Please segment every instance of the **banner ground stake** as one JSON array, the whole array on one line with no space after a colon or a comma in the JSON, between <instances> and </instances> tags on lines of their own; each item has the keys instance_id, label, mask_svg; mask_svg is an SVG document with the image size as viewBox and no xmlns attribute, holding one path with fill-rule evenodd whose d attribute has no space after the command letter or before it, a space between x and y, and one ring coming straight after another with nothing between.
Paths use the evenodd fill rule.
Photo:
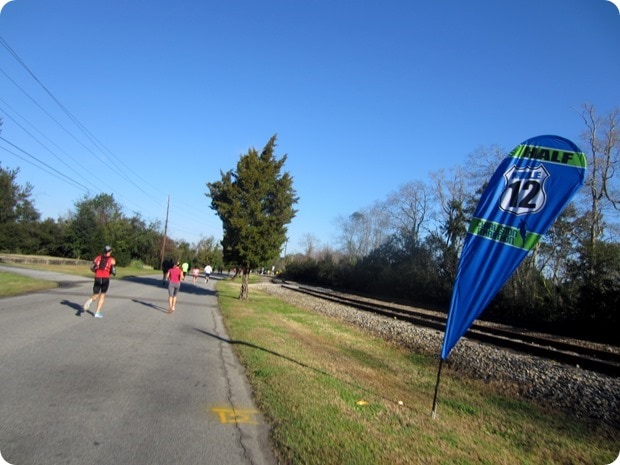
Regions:
<instances>
[{"instance_id":1,"label":"banner ground stake","mask_svg":"<svg viewBox=\"0 0 620 465\"><path fill-rule=\"evenodd\" d=\"M440 359L438 370L436 383L433 402L432 411L432 418L435 419L436 417L436 408L438 393L439 388L441 371L443 362L443 359Z\"/></svg>"}]
</instances>

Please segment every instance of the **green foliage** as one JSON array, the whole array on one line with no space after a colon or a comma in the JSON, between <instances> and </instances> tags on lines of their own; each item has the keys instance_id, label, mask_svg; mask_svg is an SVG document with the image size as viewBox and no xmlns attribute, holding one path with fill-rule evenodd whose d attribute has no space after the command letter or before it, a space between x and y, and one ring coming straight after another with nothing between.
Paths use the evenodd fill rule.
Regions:
<instances>
[{"instance_id":1,"label":"green foliage","mask_svg":"<svg viewBox=\"0 0 620 465\"><path fill-rule=\"evenodd\" d=\"M36 250L27 252L32 254L52 256L65 256L65 251L66 249L64 240L66 232L67 226L66 222L62 221L55 221L48 217L47 219L39 223L37 228L35 228L38 238L38 244Z\"/></svg>"},{"instance_id":2,"label":"green foliage","mask_svg":"<svg viewBox=\"0 0 620 465\"><path fill-rule=\"evenodd\" d=\"M19 173L19 169L4 169L0 164L0 224L23 223L30 223L38 221L40 216L39 212L35 209L30 197L34 187L28 183L24 186L20 186L16 181L17 177Z\"/></svg>"},{"instance_id":3,"label":"green foliage","mask_svg":"<svg viewBox=\"0 0 620 465\"><path fill-rule=\"evenodd\" d=\"M69 253L74 257L80 259L85 258L87 259L96 256L102 249L104 242L102 226L97 224L95 212L84 202L76 204L77 210L74 216L68 226L66 237L66 245Z\"/></svg>"},{"instance_id":4,"label":"green foliage","mask_svg":"<svg viewBox=\"0 0 620 465\"><path fill-rule=\"evenodd\" d=\"M29 184L22 186L17 183L17 177L20 169L5 169L0 165L0 251L12 251L16 250L25 253L30 253L37 250L38 246L37 230L36 226L39 219L39 213L35 208L30 198L33 187Z\"/></svg>"},{"instance_id":5,"label":"green foliage","mask_svg":"<svg viewBox=\"0 0 620 465\"><path fill-rule=\"evenodd\" d=\"M282 172L287 155L278 160L275 156L276 136L274 135L260 153L253 148L240 158L236 170L223 173L221 180L206 184L209 190L206 195L211 198L211 208L216 211L223 223L223 259L225 263L239 266L245 270L265 265L279 256L280 251L286 240L287 226L296 214L293 205L298 201L293 188L293 178L286 172Z\"/></svg>"},{"instance_id":6,"label":"green foliage","mask_svg":"<svg viewBox=\"0 0 620 465\"><path fill-rule=\"evenodd\" d=\"M145 267L144 263L140 260L134 259L133 261L132 259L128 266L129 268L138 269L144 269Z\"/></svg>"},{"instance_id":7,"label":"green foliage","mask_svg":"<svg viewBox=\"0 0 620 465\"><path fill-rule=\"evenodd\" d=\"M6 170L0 167L0 234L0 251L36 255L43 255L82 259L90 259L101 252L105 244L112 244L118 265L124 266L136 257L153 267L159 263L160 246L162 238L157 224L147 225L138 215L130 218L123 215L121 206L116 202L112 195L102 194L92 198L84 197L75 204L76 209L68 218L55 221L49 218L43 221L38 220L39 216L29 198L32 188L29 184L22 188L16 182L17 170Z\"/></svg>"},{"instance_id":8,"label":"green foliage","mask_svg":"<svg viewBox=\"0 0 620 465\"><path fill-rule=\"evenodd\" d=\"M573 278L573 284L578 290L577 306L585 311L579 313L577 324L591 326L595 323L613 338L620 323L618 312L620 305L620 244L600 241L589 247L583 247L581 259L572 263L570 267L570 273Z\"/></svg>"},{"instance_id":9,"label":"green foliage","mask_svg":"<svg viewBox=\"0 0 620 465\"><path fill-rule=\"evenodd\" d=\"M319 275L319 268L318 264L314 258L309 258L301 257L298 259L294 258L289 261L286 266L285 273L286 277L289 277L294 280L300 278L305 282L309 284L317 284L332 285L334 281L330 280L326 282L321 282Z\"/></svg>"},{"instance_id":10,"label":"green foliage","mask_svg":"<svg viewBox=\"0 0 620 465\"><path fill-rule=\"evenodd\" d=\"M213 236L208 238L202 238L196 246L190 262L202 269L206 264L210 264L214 270L224 267L221 245Z\"/></svg>"}]
</instances>

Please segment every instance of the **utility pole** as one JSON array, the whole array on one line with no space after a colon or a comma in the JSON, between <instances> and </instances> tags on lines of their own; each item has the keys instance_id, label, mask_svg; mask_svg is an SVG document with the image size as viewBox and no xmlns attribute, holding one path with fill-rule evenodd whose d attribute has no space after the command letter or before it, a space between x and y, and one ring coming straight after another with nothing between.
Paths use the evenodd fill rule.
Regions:
<instances>
[{"instance_id":1,"label":"utility pole","mask_svg":"<svg viewBox=\"0 0 620 465\"><path fill-rule=\"evenodd\" d=\"M160 269L163 269L163 264L165 252L167 235L167 230L169 211L170 199L170 195L168 195L167 207L166 214L165 224L163 237L163 241L161 254Z\"/></svg>"}]
</instances>

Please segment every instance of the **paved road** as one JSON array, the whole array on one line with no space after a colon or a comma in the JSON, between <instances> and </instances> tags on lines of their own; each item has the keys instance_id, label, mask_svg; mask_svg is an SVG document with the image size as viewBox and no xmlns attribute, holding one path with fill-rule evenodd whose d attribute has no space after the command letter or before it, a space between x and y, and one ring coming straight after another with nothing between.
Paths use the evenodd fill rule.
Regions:
<instances>
[{"instance_id":1,"label":"paved road","mask_svg":"<svg viewBox=\"0 0 620 465\"><path fill-rule=\"evenodd\" d=\"M96 464L107 465L169 465L228 464L274 465L275 461L267 440L268 427L254 405L246 378L233 353L222 323L212 281L194 286L189 278L183 283L175 314L167 314L167 292L157 276L112 281L101 319L95 319L91 313L76 314L92 290L92 281L84 278L43 272L24 272L64 283L61 288L24 296L0 299L0 455L12 465Z\"/></svg>"}]
</instances>

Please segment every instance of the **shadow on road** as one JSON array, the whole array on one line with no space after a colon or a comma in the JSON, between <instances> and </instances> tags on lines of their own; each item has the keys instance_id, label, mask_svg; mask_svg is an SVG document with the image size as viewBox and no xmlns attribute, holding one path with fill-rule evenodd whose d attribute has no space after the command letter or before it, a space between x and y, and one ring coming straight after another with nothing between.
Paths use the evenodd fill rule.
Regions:
<instances>
[{"instance_id":1,"label":"shadow on road","mask_svg":"<svg viewBox=\"0 0 620 465\"><path fill-rule=\"evenodd\" d=\"M199 295L216 295L215 291L205 288L204 277L195 286L191 280L187 279L181 282L180 292L185 293ZM156 276L128 276L123 278L123 280L145 285L162 288L167 290L168 284L164 284L161 278Z\"/></svg>"},{"instance_id":2,"label":"shadow on road","mask_svg":"<svg viewBox=\"0 0 620 465\"><path fill-rule=\"evenodd\" d=\"M155 275L150 276L126 276L122 278L123 280L145 285L156 286L162 287L162 278Z\"/></svg>"},{"instance_id":3,"label":"shadow on road","mask_svg":"<svg viewBox=\"0 0 620 465\"><path fill-rule=\"evenodd\" d=\"M76 311L76 316L81 316L83 312L84 313L89 313L92 317L95 314L91 311L85 311L82 304L80 304L73 302L69 301L65 299L60 302L60 304L68 307Z\"/></svg>"},{"instance_id":4,"label":"shadow on road","mask_svg":"<svg viewBox=\"0 0 620 465\"><path fill-rule=\"evenodd\" d=\"M165 313L168 313L168 309L164 307L160 306L157 305L150 302L143 301L136 299L132 299L133 302L143 305L152 309L158 311Z\"/></svg>"}]
</instances>

